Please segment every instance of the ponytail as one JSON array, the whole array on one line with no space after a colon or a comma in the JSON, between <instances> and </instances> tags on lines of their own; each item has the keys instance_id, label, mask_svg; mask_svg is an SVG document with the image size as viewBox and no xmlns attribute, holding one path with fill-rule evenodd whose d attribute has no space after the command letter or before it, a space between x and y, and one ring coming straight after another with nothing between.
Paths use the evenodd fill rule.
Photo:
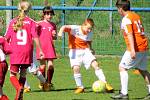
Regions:
<instances>
[{"instance_id":1,"label":"ponytail","mask_svg":"<svg viewBox=\"0 0 150 100\"><path fill-rule=\"evenodd\" d=\"M31 3L27 2L26 0L22 0L18 5L18 9L20 12L17 18L17 20L13 27L14 31L18 31L18 30L22 29L23 23L23 21L27 12L28 12L31 7Z\"/></svg>"}]
</instances>

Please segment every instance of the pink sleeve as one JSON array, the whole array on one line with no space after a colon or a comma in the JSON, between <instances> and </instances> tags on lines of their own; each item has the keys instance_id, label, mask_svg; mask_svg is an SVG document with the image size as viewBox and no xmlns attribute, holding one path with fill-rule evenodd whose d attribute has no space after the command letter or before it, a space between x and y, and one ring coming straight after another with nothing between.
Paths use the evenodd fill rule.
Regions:
<instances>
[{"instance_id":1,"label":"pink sleeve","mask_svg":"<svg viewBox=\"0 0 150 100\"><path fill-rule=\"evenodd\" d=\"M37 38L38 37L37 30L37 23L33 21L32 20L31 29L31 33L34 38Z\"/></svg>"},{"instance_id":2,"label":"pink sleeve","mask_svg":"<svg viewBox=\"0 0 150 100\"><path fill-rule=\"evenodd\" d=\"M9 41L11 37L11 33L14 31L13 28L13 21L11 21L6 31L5 36L8 41Z\"/></svg>"},{"instance_id":3,"label":"pink sleeve","mask_svg":"<svg viewBox=\"0 0 150 100\"><path fill-rule=\"evenodd\" d=\"M0 37L0 44L3 44L4 43L4 39L1 35Z\"/></svg>"}]
</instances>

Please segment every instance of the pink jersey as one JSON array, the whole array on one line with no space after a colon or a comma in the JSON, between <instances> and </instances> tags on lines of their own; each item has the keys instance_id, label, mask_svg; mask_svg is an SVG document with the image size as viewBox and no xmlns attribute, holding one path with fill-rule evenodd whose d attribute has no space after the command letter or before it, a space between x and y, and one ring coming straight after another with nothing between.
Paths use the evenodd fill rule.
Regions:
<instances>
[{"instance_id":1,"label":"pink jersey","mask_svg":"<svg viewBox=\"0 0 150 100\"><path fill-rule=\"evenodd\" d=\"M0 36L0 62L4 61L6 57L5 56L4 51L4 47L5 41L4 37Z\"/></svg>"},{"instance_id":2,"label":"pink jersey","mask_svg":"<svg viewBox=\"0 0 150 100\"><path fill-rule=\"evenodd\" d=\"M13 64L30 64L32 63L33 47L33 39L34 37L38 37L36 29L36 22L30 18L26 16L24 19L23 24L23 25L22 29L17 31L17 32L13 30L13 26L16 21L16 18L15 18L11 21L9 26L6 32L5 36L9 42L10 44L11 50L10 59L10 63Z\"/></svg>"},{"instance_id":3,"label":"pink jersey","mask_svg":"<svg viewBox=\"0 0 150 100\"><path fill-rule=\"evenodd\" d=\"M55 24L51 22L47 22L43 20L44 21L41 21L37 24L39 25L38 28L38 33L41 44L41 48L42 48L44 54L44 58L47 59L55 59L56 58L55 47L54 46L52 32L55 31L56 31L56 25ZM37 49L36 55L38 60L40 58L39 55L39 50L37 47L36 51Z\"/></svg>"}]
</instances>

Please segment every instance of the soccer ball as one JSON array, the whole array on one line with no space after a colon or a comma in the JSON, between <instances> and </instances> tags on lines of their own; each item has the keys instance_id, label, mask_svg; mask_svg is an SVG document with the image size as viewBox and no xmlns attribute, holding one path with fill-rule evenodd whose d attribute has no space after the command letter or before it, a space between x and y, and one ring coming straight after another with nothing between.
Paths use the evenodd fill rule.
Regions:
<instances>
[{"instance_id":1,"label":"soccer ball","mask_svg":"<svg viewBox=\"0 0 150 100\"><path fill-rule=\"evenodd\" d=\"M97 92L96 93L100 92L104 92L105 90L105 83L99 80L97 81L96 81L92 84L92 88L93 92Z\"/></svg>"}]
</instances>

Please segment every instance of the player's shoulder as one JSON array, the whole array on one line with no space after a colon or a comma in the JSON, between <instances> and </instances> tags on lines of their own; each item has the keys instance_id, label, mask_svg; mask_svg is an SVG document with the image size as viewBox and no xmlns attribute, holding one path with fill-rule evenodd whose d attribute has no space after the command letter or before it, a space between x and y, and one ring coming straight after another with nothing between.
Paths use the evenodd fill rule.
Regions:
<instances>
[{"instance_id":1,"label":"player's shoulder","mask_svg":"<svg viewBox=\"0 0 150 100\"><path fill-rule=\"evenodd\" d=\"M38 21L35 23L40 24L45 22L42 20Z\"/></svg>"},{"instance_id":2,"label":"player's shoulder","mask_svg":"<svg viewBox=\"0 0 150 100\"><path fill-rule=\"evenodd\" d=\"M80 26L81 25L68 25L73 29L78 29Z\"/></svg>"},{"instance_id":3,"label":"player's shoulder","mask_svg":"<svg viewBox=\"0 0 150 100\"><path fill-rule=\"evenodd\" d=\"M28 21L32 21L31 22L35 23L37 22L33 19L27 16L24 18Z\"/></svg>"}]
</instances>

